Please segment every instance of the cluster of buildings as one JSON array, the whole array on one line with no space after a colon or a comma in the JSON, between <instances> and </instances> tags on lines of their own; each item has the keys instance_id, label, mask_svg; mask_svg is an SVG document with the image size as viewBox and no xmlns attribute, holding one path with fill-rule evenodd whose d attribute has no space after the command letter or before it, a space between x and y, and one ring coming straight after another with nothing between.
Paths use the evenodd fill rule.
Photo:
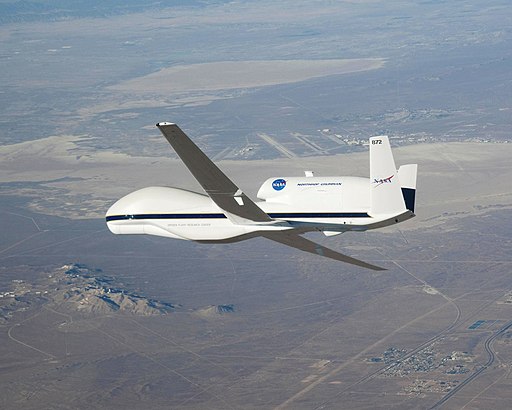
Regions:
<instances>
[{"instance_id":1,"label":"cluster of buildings","mask_svg":"<svg viewBox=\"0 0 512 410\"><path fill-rule=\"evenodd\" d=\"M435 350L436 341L430 345L419 351L405 358L407 350L394 347L389 348L379 357L374 357L368 360L373 363L382 363L389 365L382 374L385 377L404 377L413 375L417 373L425 373L437 370L445 374L451 375L468 373L470 370L467 365L474 358L467 352L454 351L449 355L440 357L439 353Z\"/></svg>"}]
</instances>

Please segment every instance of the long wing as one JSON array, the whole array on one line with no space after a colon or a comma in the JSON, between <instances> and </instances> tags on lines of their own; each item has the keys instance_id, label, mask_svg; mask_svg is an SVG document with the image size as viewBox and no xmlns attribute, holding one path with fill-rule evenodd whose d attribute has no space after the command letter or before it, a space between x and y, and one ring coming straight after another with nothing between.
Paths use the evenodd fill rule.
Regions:
<instances>
[{"instance_id":1,"label":"long wing","mask_svg":"<svg viewBox=\"0 0 512 410\"><path fill-rule=\"evenodd\" d=\"M190 139L177 125L173 123L161 122L156 125L171 145L187 167L213 201L222 209L230 213L245 219L257 222L268 222L273 220L264 212L237 187Z\"/></svg>"},{"instance_id":2,"label":"long wing","mask_svg":"<svg viewBox=\"0 0 512 410\"><path fill-rule=\"evenodd\" d=\"M245 219L257 222L269 222L273 220L264 212L237 187L188 137L176 124L163 122L156 125L171 145L187 167L206 192L219 207L227 212ZM295 233L287 231L271 232L261 232L261 235L276 242L310 253L366 268L379 271L385 269L342 254L311 241Z\"/></svg>"},{"instance_id":3,"label":"long wing","mask_svg":"<svg viewBox=\"0 0 512 410\"><path fill-rule=\"evenodd\" d=\"M293 232L285 231L279 232L268 232L262 233L262 236L279 243L307 252L358 266L377 271L387 270L386 269L348 256L337 252L307 239Z\"/></svg>"}]
</instances>

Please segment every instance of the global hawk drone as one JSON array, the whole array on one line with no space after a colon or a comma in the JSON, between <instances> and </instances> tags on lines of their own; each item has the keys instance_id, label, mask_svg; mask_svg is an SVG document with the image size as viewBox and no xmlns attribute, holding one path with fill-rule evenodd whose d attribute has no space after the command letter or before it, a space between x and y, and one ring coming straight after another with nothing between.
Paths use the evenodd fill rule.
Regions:
<instances>
[{"instance_id":1,"label":"global hawk drone","mask_svg":"<svg viewBox=\"0 0 512 410\"><path fill-rule=\"evenodd\" d=\"M348 231L364 231L400 223L414 216L417 164L404 165L396 169L388 137L378 136L369 139L370 162L370 178L354 177L315 177L308 171L304 177L289 177L281 176L265 180L256 196L263 201L254 202L243 193L190 139L175 123L161 122L156 125L203 188L207 195L182 189L169 187L147 187L128 194L112 205L107 212L106 219L109 230L115 234L146 234L207 243L224 243L240 241L255 237L263 237L300 250L373 270L384 270L379 267L337 252L305 238L301 234L312 231L321 231L328 237Z\"/></svg>"}]
</instances>

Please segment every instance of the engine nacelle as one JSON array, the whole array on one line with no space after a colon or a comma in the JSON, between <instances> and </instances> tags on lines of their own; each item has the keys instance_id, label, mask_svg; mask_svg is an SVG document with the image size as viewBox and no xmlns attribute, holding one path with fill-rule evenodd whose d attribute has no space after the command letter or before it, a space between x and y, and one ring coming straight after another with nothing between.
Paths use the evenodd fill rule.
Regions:
<instances>
[{"instance_id":1,"label":"engine nacelle","mask_svg":"<svg viewBox=\"0 0 512 410\"><path fill-rule=\"evenodd\" d=\"M330 211L336 212L369 209L370 205L370 182L368 178L352 177L278 177L267 179L260 188L257 194L258 198L266 201L267 203L282 204L290 206L295 210L301 210L308 211L312 209L320 209L325 212ZM344 195L344 192L350 192L350 195Z\"/></svg>"}]
</instances>

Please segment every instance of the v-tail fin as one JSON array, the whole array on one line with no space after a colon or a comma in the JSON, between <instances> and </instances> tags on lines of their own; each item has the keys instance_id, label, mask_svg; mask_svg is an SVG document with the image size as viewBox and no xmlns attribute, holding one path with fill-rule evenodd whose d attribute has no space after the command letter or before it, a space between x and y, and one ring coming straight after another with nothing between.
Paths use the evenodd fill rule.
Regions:
<instances>
[{"instance_id":1,"label":"v-tail fin","mask_svg":"<svg viewBox=\"0 0 512 410\"><path fill-rule=\"evenodd\" d=\"M416 186L417 174L417 164L408 164L406 165L402 165L398 170L398 176L400 181L402 193L405 203L407 209L414 213L415 209Z\"/></svg>"},{"instance_id":2,"label":"v-tail fin","mask_svg":"<svg viewBox=\"0 0 512 410\"><path fill-rule=\"evenodd\" d=\"M388 136L376 136L369 139L370 147L370 179L371 215L386 215L399 214L405 212L406 208L400 182L394 160L389 141Z\"/></svg>"}]
</instances>

